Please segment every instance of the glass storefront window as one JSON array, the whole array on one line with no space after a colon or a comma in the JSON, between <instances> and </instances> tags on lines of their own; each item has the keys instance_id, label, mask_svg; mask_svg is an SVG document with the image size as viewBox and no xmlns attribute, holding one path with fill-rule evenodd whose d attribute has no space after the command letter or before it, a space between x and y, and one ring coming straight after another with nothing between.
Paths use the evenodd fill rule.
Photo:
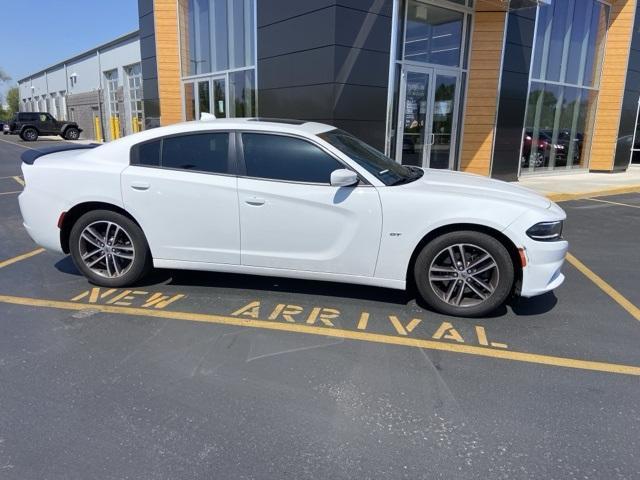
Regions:
<instances>
[{"instance_id":1,"label":"glass storefront window","mask_svg":"<svg viewBox=\"0 0 640 480\"><path fill-rule=\"evenodd\" d=\"M135 65L124 67L127 85L126 96L129 106L128 110L131 120L131 124L128 133L136 133L142 130L144 124L143 103L142 99L143 95L141 65L136 63Z\"/></svg>"},{"instance_id":2,"label":"glass storefront window","mask_svg":"<svg viewBox=\"0 0 640 480\"><path fill-rule=\"evenodd\" d=\"M404 45L404 60L429 63L456 67L460 66L463 24L464 20L464 13L454 10L442 8L415 0L409 0L407 7L406 30Z\"/></svg>"},{"instance_id":3,"label":"glass storefront window","mask_svg":"<svg viewBox=\"0 0 640 480\"><path fill-rule=\"evenodd\" d=\"M396 34L398 45L395 71L390 81L390 89L394 93L392 102L388 107L388 133L384 151L399 163L430 168L455 168L459 147L458 135L462 109L461 98L465 88L470 31L473 17L470 0L405 0L401 2L403 12L403 22Z\"/></svg>"},{"instance_id":4,"label":"glass storefront window","mask_svg":"<svg viewBox=\"0 0 640 480\"><path fill-rule=\"evenodd\" d=\"M255 0L178 0L183 83L185 91L185 116L188 121L205 112L213 113L217 117L235 116L239 117L256 115L255 52Z\"/></svg>"},{"instance_id":5,"label":"glass storefront window","mask_svg":"<svg viewBox=\"0 0 640 480\"><path fill-rule=\"evenodd\" d=\"M256 116L255 109L255 74L253 70L243 70L245 71L234 72L229 75L230 81L229 85L230 89L230 101L233 102L231 106L231 117L249 117Z\"/></svg>"},{"instance_id":6,"label":"glass storefront window","mask_svg":"<svg viewBox=\"0 0 640 480\"><path fill-rule=\"evenodd\" d=\"M183 58L183 76L190 76L252 66L255 64L254 38L255 32L254 5L255 0L180 0L180 26L183 45L183 54L186 53L186 58Z\"/></svg>"},{"instance_id":7,"label":"glass storefront window","mask_svg":"<svg viewBox=\"0 0 640 480\"><path fill-rule=\"evenodd\" d=\"M199 111L202 115L202 113L210 113L210 101L209 80L198 82L198 93Z\"/></svg>"},{"instance_id":8,"label":"glass storefront window","mask_svg":"<svg viewBox=\"0 0 640 480\"><path fill-rule=\"evenodd\" d=\"M521 173L558 169L586 168L589 143L591 139L599 78L601 68L610 7L597 0L552 0L539 6L525 127L523 134L521 158Z\"/></svg>"}]
</instances>

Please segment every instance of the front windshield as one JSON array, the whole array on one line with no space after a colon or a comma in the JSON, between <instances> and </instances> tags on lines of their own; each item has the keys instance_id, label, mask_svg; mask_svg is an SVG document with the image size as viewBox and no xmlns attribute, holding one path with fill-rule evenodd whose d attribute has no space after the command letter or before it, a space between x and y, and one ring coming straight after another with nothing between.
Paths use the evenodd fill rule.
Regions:
<instances>
[{"instance_id":1,"label":"front windshield","mask_svg":"<svg viewBox=\"0 0 640 480\"><path fill-rule=\"evenodd\" d=\"M326 141L356 162L386 185L397 185L403 183L407 183L421 177L423 173L421 169L407 167L399 164L369 145L350 134L339 129L336 129L317 135L322 139Z\"/></svg>"}]
</instances>

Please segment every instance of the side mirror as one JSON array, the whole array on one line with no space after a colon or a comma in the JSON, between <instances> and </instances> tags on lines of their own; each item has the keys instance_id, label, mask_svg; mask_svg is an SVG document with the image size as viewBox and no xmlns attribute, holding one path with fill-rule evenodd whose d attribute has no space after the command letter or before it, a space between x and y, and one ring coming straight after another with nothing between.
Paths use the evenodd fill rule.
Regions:
<instances>
[{"instance_id":1,"label":"side mirror","mask_svg":"<svg viewBox=\"0 0 640 480\"><path fill-rule=\"evenodd\" d=\"M331 186L344 187L356 185L359 181L358 177L356 173L348 169L339 169L332 172L330 179Z\"/></svg>"}]
</instances>

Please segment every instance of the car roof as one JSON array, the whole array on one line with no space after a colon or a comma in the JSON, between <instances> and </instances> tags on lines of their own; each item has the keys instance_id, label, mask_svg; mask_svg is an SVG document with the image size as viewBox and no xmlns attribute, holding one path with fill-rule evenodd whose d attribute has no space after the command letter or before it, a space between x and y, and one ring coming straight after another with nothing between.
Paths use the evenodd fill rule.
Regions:
<instances>
[{"instance_id":1,"label":"car roof","mask_svg":"<svg viewBox=\"0 0 640 480\"><path fill-rule=\"evenodd\" d=\"M98 147L91 152L91 156L101 157L106 160L110 158L119 158L123 159L125 155L128 164L128 150L135 144L171 135L195 133L216 130L246 130L279 133L300 134L304 136L315 135L336 129L336 127L321 123L301 120L279 119L271 119L258 117L250 118L227 118L198 120L172 124L167 126L150 129L112 141Z\"/></svg>"}]
</instances>

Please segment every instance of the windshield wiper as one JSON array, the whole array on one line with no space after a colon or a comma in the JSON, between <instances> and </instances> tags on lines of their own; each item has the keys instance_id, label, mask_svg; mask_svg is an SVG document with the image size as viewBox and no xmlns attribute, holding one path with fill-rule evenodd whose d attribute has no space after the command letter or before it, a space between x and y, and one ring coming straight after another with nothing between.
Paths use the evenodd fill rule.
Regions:
<instances>
[{"instance_id":1,"label":"windshield wiper","mask_svg":"<svg viewBox=\"0 0 640 480\"><path fill-rule=\"evenodd\" d=\"M396 180L389 185L391 186L399 185L401 184L410 183L420 178L424 175L424 171L416 167L410 167L406 167L412 172L412 175L407 177L403 177Z\"/></svg>"}]
</instances>

